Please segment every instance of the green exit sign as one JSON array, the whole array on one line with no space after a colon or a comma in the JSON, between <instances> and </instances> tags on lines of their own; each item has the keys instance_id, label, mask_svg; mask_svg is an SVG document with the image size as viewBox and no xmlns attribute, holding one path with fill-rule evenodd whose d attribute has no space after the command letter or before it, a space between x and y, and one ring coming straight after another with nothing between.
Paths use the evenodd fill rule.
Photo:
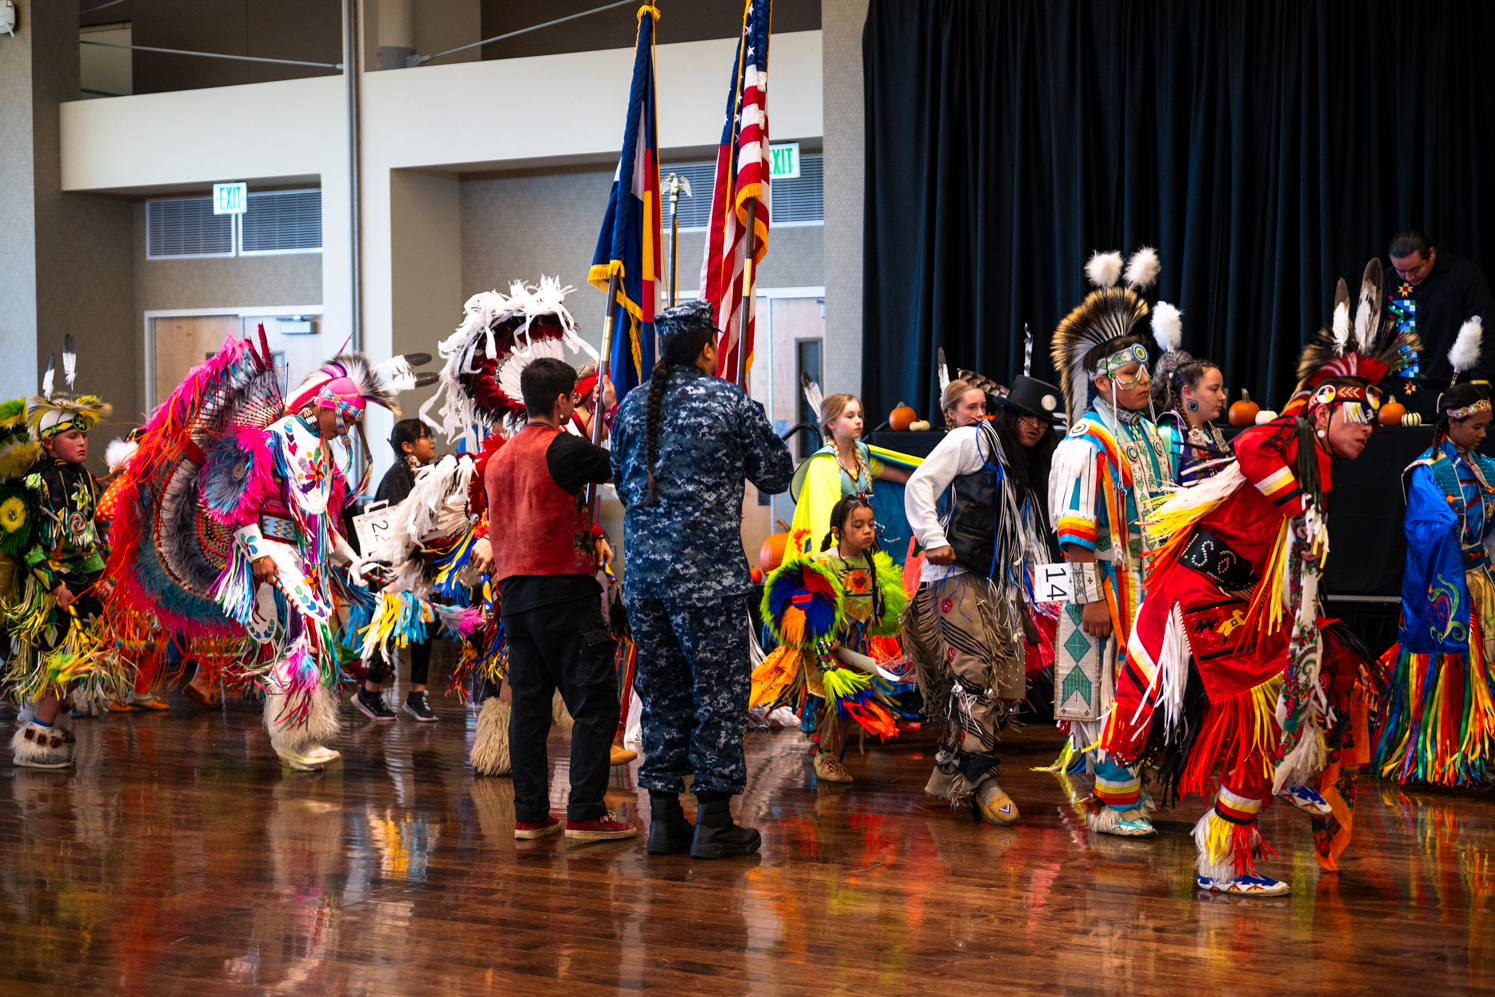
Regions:
<instances>
[{"instance_id":1,"label":"green exit sign","mask_svg":"<svg viewBox=\"0 0 1495 997\"><path fill-rule=\"evenodd\" d=\"M245 212L247 207L247 183L243 182L235 183L215 183L213 189L214 214L241 214Z\"/></svg>"},{"instance_id":2,"label":"green exit sign","mask_svg":"<svg viewBox=\"0 0 1495 997\"><path fill-rule=\"evenodd\" d=\"M800 147L798 142L770 146L771 168L770 179L794 179L800 177Z\"/></svg>"}]
</instances>

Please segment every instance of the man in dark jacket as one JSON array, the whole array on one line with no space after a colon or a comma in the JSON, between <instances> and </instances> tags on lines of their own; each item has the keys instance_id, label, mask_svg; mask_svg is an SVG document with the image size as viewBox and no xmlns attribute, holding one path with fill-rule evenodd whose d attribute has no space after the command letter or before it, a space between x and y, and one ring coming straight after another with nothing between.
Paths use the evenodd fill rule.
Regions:
<instances>
[{"instance_id":1,"label":"man in dark jacket","mask_svg":"<svg viewBox=\"0 0 1495 997\"><path fill-rule=\"evenodd\" d=\"M1423 341L1418 374L1434 383L1410 399L1412 407L1431 417L1436 417L1436 396L1446 388L1453 373L1447 355L1465 321L1476 316L1486 323L1491 319L1491 299L1485 275L1476 262L1437 249L1423 232L1408 229L1394 236L1389 247L1391 271L1385 281L1388 309L1399 328L1413 328ZM1471 376L1483 378L1488 369L1488 352L1479 368Z\"/></svg>"},{"instance_id":2,"label":"man in dark jacket","mask_svg":"<svg viewBox=\"0 0 1495 997\"><path fill-rule=\"evenodd\" d=\"M603 801L610 773L610 750L620 714L613 640L601 611L601 588L596 579L600 533L584 500L586 484L607 482L611 475L607 451L560 428L571 420L576 371L559 359L541 357L525 367L519 380L529 423L489 460L484 476L494 563L490 578L499 585L502 614L509 644L509 680L513 696L510 729L510 756L515 798L515 838L532 839L562 831L562 823L549 812L546 741L551 724L553 695L557 687L574 722L570 758L570 790L564 832L568 839L581 842L627 838L637 834L633 824L615 819Z\"/></svg>"},{"instance_id":3,"label":"man in dark jacket","mask_svg":"<svg viewBox=\"0 0 1495 997\"><path fill-rule=\"evenodd\" d=\"M717 358L710 304L696 300L659 312L654 323L663 351L648 387L630 392L621 403L613 428L612 466L618 494L625 508L624 598L638 650L637 689L641 697L644 757L638 780L651 794L650 854L668 854L689 846L695 858L716 858L755 852L760 842L758 831L733 824L729 799L745 789L746 766L743 743L751 681L747 599L753 587L740 535L745 478L766 494L786 491L793 471L789 450L776 435L762 407L737 386L711 375ZM692 829L678 800L688 773L698 804L698 824Z\"/></svg>"}]
</instances>

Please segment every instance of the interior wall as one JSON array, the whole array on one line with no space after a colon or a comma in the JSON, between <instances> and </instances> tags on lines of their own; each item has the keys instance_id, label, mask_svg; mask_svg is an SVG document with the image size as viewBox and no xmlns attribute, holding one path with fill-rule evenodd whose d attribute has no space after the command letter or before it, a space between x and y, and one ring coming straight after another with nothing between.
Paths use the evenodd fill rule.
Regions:
<instances>
[{"instance_id":1,"label":"interior wall","mask_svg":"<svg viewBox=\"0 0 1495 997\"><path fill-rule=\"evenodd\" d=\"M34 191L35 186L32 83L34 29L30 17L32 0L20 0L17 38L5 38L5 57L0 59L0 93L11 97L0 101L0 182L6 193L0 200L0 327L0 342L5 345L8 363L0 364L0 400L19 397L36 391L36 341L37 331L36 288L37 266Z\"/></svg>"},{"instance_id":2,"label":"interior wall","mask_svg":"<svg viewBox=\"0 0 1495 997\"><path fill-rule=\"evenodd\" d=\"M460 323L463 303L470 294L462 288L462 255L460 183L455 176L437 176L395 169L390 175L391 281L389 289L392 329L392 354L423 352L432 354L434 363L422 369L433 371L440 368L437 344L450 335ZM416 417L421 402L433 392L430 388L400 395L399 402L403 417Z\"/></svg>"},{"instance_id":3,"label":"interior wall","mask_svg":"<svg viewBox=\"0 0 1495 997\"><path fill-rule=\"evenodd\" d=\"M512 280L537 281L540 275L557 276L576 289L568 297L568 305L577 321L579 334L600 348L603 293L585 283L612 181L613 171L577 170L561 172L467 175L461 183L461 294L449 310L452 328L461 317L460 304L470 295L485 290L506 291ZM824 282L824 226L798 226L773 230L758 280L761 287L821 286ZM697 291L705 232L686 233L680 236L679 268L682 291Z\"/></svg>"},{"instance_id":4,"label":"interior wall","mask_svg":"<svg viewBox=\"0 0 1495 997\"><path fill-rule=\"evenodd\" d=\"M127 199L103 195L62 192L58 105L79 98L79 57L77 11L58 4L21 4L20 17L32 35L25 51L6 46L4 63L25 62L30 80L17 89L3 88L13 105L29 104L29 121L14 120L29 130L29 140L15 143L30 156L30 185L7 189L6 201L17 200L32 213L31 225L21 224L16 235L31 242L31 265L19 267L22 282L12 289L32 302L13 301L22 316L35 316L31 328L6 329L7 356L32 360L18 365L17 394L35 392L48 354L56 354L58 389L63 389L60 366L65 334L74 334L79 358L75 391L102 395L115 409L99 434L107 438L122 431L119 426L135 421L142 385L138 345L130 333L132 286L129 263L130 207ZM94 471L103 471L102 445L88 463ZM0 146L9 146L16 136L8 127Z\"/></svg>"},{"instance_id":5,"label":"interior wall","mask_svg":"<svg viewBox=\"0 0 1495 997\"><path fill-rule=\"evenodd\" d=\"M114 19L131 21L134 45L334 64L342 62L342 5L340 0L238 0L234 2L191 0L129 0ZM134 93L140 94L235 85L334 74L336 70L304 66L216 59L135 50L132 54Z\"/></svg>"},{"instance_id":6,"label":"interior wall","mask_svg":"<svg viewBox=\"0 0 1495 997\"><path fill-rule=\"evenodd\" d=\"M603 171L587 170L465 179L460 184L461 236L461 293L450 310L453 328L460 319L462 302L478 291L497 290L505 293L513 280L536 282L541 275L556 276L575 289L567 298L567 305L576 320L579 335L600 348L603 292L590 287L586 280L611 185L613 169Z\"/></svg>"},{"instance_id":7,"label":"interior wall","mask_svg":"<svg viewBox=\"0 0 1495 997\"><path fill-rule=\"evenodd\" d=\"M484 38L481 0L419 0L415 5L415 32L414 45L418 53L428 55L476 42ZM474 47L441 58L435 65L480 61L482 48ZM542 8L518 4L527 17L534 18Z\"/></svg>"},{"instance_id":8,"label":"interior wall","mask_svg":"<svg viewBox=\"0 0 1495 997\"><path fill-rule=\"evenodd\" d=\"M862 394L863 278L863 244L865 139L862 40L869 0L822 0L822 96L824 112L824 159L825 211L824 280L826 290L824 363L827 385L848 385L835 390Z\"/></svg>"},{"instance_id":9,"label":"interior wall","mask_svg":"<svg viewBox=\"0 0 1495 997\"><path fill-rule=\"evenodd\" d=\"M125 297L129 309L123 338L137 345L140 388L138 406L146 402L145 384L144 317L145 311L319 305L323 302L323 253L306 253L247 257L147 260L146 255L146 206L144 200L124 205L132 223L126 258L132 271L133 286ZM321 352L329 355L338 348L347 330L325 320L319 323L319 335L312 337L327 347ZM291 369L292 380L305 373L305 369Z\"/></svg>"},{"instance_id":10,"label":"interior wall","mask_svg":"<svg viewBox=\"0 0 1495 997\"><path fill-rule=\"evenodd\" d=\"M130 257L134 271L135 329L143 329L143 314L145 310L319 304L323 299L323 253L306 253L247 257L146 260L146 208L144 200L133 204L133 246Z\"/></svg>"}]
</instances>

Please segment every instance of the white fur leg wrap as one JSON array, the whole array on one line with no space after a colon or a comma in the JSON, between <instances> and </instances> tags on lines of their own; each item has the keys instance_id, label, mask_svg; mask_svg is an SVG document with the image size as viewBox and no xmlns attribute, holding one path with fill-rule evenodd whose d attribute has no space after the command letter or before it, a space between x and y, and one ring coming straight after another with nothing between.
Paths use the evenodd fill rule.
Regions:
<instances>
[{"instance_id":1,"label":"white fur leg wrap","mask_svg":"<svg viewBox=\"0 0 1495 997\"><path fill-rule=\"evenodd\" d=\"M42 764L50 764L68 761L71 757L71 748L58 737L54 738L47 736L52 733L28 722L20 727L13 736L11 742L12 753L16 760ZM28 730L32 731L34 736L30 739L26 735ZM48 744L51 739L57 741L55 745Z\"/></svg>"},{"instance_id":2,"label":"white fur leg wrap","mask_svg":"<svg viewBox=\"0 0 1495 997\"><path fill-rule=\"evenodd\" d=\"M495 695L484 701L480 710L474 739L470 754L470 761L475 772L492 776L510 774L509 729L512 706Z\"/></svg>"},{"instance_id":3,"label":"white fur leg wrap","mask_svg":"<svg viewBox=\"0 0 1495 997\"><path fill-rule=\"evenodd\" d=\"M304 697L275 692L267 692L265 703L264 723L272 744L275 748L298 752L311 741L305 721L299 714L297 701Z\"/></svg>"},{"instance_id":4,"label":"white fur leg wrap","mask_svg":"<svg viewBox=\"0 0 1495 997\"><path fill-rule=\"evenodd\" d=\"M1103 806L1099 813L1086 813L1087 826L1092 832L1101 833L1112 833L1122 821L1145 819L1147 815L1141 808L1137 808L1121 811L1109 806Z\"/></svg>"},{"instance_id":5,"label":"white fur leg wrap","mask_svg":"<svg viewBox=\"0 0 1495 997\"><path fill-rule=\"evenodd\" d=\"M553 697L553 725L557 727L563 732L571 730L573 726L573 720L568 711L563 699L557 689Z\"/></svg>"}]
</instances>

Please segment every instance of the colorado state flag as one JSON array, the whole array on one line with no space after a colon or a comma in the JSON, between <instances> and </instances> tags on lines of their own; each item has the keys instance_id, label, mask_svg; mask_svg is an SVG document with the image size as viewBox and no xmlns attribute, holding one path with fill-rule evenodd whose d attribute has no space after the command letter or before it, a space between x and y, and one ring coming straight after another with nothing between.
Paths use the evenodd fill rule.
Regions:
<instances>
[{"instance_id":1,"label":"colorado state flag","mask_svg":"<svg viewBox=\"0 0 1495 997\"><path fill-rule=\"evenodd\" d=\"M648 5L640 8L635 62L622 149L588 279L591 284L605 291L613 274L620 275L619 294L612 314L613 334L609 363L619 402L629 390L650 378L655 360L654 316L662 270L660 235L662 228L656 118L656 100L653 54L658 9Z\"/></svg>"}]
</instances>

